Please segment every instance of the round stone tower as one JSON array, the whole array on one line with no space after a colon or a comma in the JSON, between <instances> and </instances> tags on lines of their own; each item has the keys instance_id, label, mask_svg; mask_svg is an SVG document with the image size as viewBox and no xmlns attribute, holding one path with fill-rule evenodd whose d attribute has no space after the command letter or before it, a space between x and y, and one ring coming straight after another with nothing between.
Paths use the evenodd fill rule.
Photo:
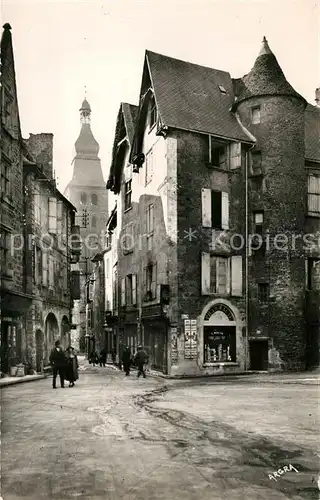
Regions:
<instances>
[{"instance_id":1,"label":"round stone tower","mask_svg":"<svg viewBox=\"0 0 320 500\"><path fill-rule=\"evenodd\" d=\"M257 220L266 245L258 251L253 251L249 261L249 336L254 337L257 331L269 339L268 368L292 370L304 368L306 331L305 326L305 265L302 239L305 227L306 205L305 134L305 99L297 93L287 81L265 38L264 37L260 52L251 71L240 82L234 107L242 122L257 139L256 145L252 152L249 170L249 233L257 233ZM263 289L264 298L260 297Z\"/></svg>"}]
</instances>

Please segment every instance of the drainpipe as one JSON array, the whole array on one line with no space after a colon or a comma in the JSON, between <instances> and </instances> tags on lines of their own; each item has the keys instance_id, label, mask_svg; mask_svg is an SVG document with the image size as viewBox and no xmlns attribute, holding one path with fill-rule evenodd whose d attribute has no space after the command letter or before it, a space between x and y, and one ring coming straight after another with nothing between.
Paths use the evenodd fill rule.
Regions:
<instances>
[{"instance_id":1,"label":"drainpipe","mask_svg":"<svg viewBox=\"0 0 320 500\"><path fill-rule=\"evenodd\" d=\"M246 153L245 162L245 313L246 317L245 334L245 362L244 366L246 372L248 368L248 342L249 330L248 326L249 316L249 243L249 232L248 215L249 211L248 204L248 178L249 158L250 152L255 145L252 145Z\"/></svg>"}]
</instances>

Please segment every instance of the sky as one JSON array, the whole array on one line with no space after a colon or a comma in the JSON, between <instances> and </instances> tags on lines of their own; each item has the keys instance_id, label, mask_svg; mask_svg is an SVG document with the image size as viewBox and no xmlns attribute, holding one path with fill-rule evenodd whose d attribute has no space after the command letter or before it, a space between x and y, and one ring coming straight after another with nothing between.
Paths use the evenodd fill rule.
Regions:
<instances>
[{"instance_id":1,"label":"sky","mask_svg":"<svg viewBox=\"0 0 320 500\"><path fill-rule=\"evenodd\" d=\"M138 103L145 49L199 64L227 71L235 78L242 76L250 71L259 52L262 38L266 37L288 80L294 88L313 104L315 88L320 86L320 1L312 0L103 0L72 0L66 1L50 0L0 0L0 14L1 26L8 21L12 26L20 117L23 137L28 138L30 133L54 133L54 165L59 189L63 191L72 176L72 162L74 155L74 144L80 132L79 109L87 88L87 97L92 109L91 127L99 144L104 178L108 177L116 119L120 102Z\"/></svg>"}]
</instances>

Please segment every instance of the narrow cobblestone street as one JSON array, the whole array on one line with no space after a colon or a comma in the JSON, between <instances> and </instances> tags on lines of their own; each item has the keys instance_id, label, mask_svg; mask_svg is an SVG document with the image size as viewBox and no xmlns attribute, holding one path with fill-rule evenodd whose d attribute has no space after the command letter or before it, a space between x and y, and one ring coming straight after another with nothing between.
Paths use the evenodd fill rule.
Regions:
<instances>
[{"instance_id":1,"label":"narrow cobblestone street","mask_svg":"<svg viewBox=\"0 0 320 500\"><path fill-rule=\"evenodd\" d=\"M4 500L80 499L174 500L315 499L319 496L318 481L320 445L317 441L319 380L315 377L240 377L221 380L166 380L155 377L137 380L135 371L127 379L122 372L108 367L81 371L80 379L74 388L51 390L51 378L2 389L2 496ZM295 468L273 479L269 475L290 464Z\"/></svg>"}]
</instances>

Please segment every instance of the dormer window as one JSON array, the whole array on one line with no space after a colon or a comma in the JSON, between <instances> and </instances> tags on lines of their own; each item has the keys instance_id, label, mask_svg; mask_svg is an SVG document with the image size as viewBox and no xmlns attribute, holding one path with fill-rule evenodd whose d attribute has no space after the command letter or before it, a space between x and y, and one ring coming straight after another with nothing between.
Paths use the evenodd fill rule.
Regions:
<instances>
[{"instance_id":1,"label":"dormer window","mask_svg":"<svg viewBox=\"0 0 320 500\"><path fill-rule=\"evenodd\" d=\"M255 106L257 107L253 107L251 111L251 118L252 124L259 124L260 122L260 106Z\"/></svg>"},{"instance_id":2,"label":"dormer window","mask_svg":"<svg viewBox=\"0 0 320 500\"><path fill-rule=\"evenodd\" d=\"M226 94L227 93L225 88L221 85L218 85L219 89L222 94Z\"/></svg>"},{"instance_id":3,"label":"dormer window","mask_svg":"<svg viewBox=\"0 0 320 500\"><path fill-rule=\"evenodd\" d=\"M150 108L149 123L149 127L150 131L155 125L157 120L157 110L155 100L153 96L150 102Z\"/></svg>"}]
</instances>

